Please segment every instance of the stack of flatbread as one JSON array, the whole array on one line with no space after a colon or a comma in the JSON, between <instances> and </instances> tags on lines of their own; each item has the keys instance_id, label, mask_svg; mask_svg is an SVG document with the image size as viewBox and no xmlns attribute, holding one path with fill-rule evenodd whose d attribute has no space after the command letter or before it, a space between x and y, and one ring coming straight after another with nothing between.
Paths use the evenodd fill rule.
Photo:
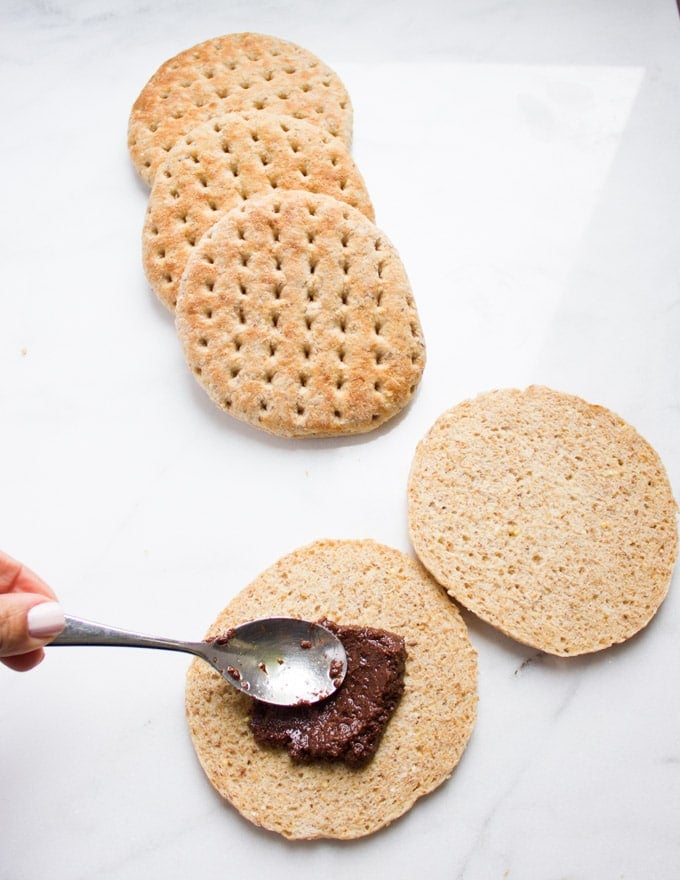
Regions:
<instances>
[{"instance_id":1,"label":"stack of flatbread","mask_svg":"<svg viewBox=\"0 0 680 880\"><path fill-rule=\"evenodd\" d=\"M212 39L185 51L164 63L146 84L132 108L127 140L134 165L151 188L143 233L143 262L149 284L174 316L188 366L216 404L234 416L258 428L285 437L329 436L371 431L396 414L408 403L421 378L425 356L421 326L405 270L394 247L374 223L374 211L363 180L351 156L352 105L339 76L307 50L276 37L244 32Z\"/></svg>"}]
</instances>

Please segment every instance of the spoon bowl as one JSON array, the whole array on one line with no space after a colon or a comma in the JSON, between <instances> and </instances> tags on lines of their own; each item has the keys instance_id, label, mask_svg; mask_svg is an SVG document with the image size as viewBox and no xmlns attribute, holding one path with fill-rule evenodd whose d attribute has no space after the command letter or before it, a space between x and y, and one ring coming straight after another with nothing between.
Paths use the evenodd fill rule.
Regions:
<instances>
[{"instance_id":1,"label":"spoon bowl","mask_svg":"<svg viewBox=\"0 0 680 880\"><path fill-rule=\"evenodd\" d=\"M332 694L344 680L347 668L347 658L342 644L335 634L319 624L293 618L280 617L255 620L240 625L211 640L194 642L154 637L115 628L66 615L64 630L49 644L55 646L94 645L124 647L142 647L190 653L208 662L231 685L254 699L281 706L304 705L324 699Z\"/></svg>"}]
</instances>

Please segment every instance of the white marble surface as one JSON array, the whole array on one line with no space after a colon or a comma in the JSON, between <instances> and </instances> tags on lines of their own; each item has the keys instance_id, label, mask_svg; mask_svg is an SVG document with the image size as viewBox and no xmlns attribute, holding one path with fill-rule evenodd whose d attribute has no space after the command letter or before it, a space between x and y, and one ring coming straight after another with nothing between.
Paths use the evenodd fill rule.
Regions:
<instances>
[{"instance_id":1,"label":"white marble surface","mask_svg":"<svg viewBox=\"0 0 680 880\"><path fill-rule=\"evenodd\" d=\"M5 0L0 9L0 69L3 85L0 364L0 545L44 574L72 613L170 636L198 637L229 598L279 555L318 537L372 537L408 551L404 485L415 444L442 410L491 387L545 383L611 407L635 425L659 451L680 494L679 385L680 26L674 0L422 0L414 2L134 2L130 0ZM183 656L104 649L53 649L40 669L22 676L0 668L0 880L228 876L428 877L432 880L673 880L680 875L680 588L677 581L652 625L626 646L568 662L538 656L467 617L480 662L480 710L471 744L453 778L385 832L354 843L290 843L250 826L212 792L195 760L183 719ZM286 443L252 431L213 409L184 367L170 318L149 294L140 265L140 232L146 196L128 161L125 140L128 110L145 80L165 58L211 35L247 29L275 33L310 47L341 74L355 102L355 154L375 203L379 224L399 248L411 278L428 342L429 359L421 390L407 413L381 431L352 441Z\"/></svg>"}]
</instances>

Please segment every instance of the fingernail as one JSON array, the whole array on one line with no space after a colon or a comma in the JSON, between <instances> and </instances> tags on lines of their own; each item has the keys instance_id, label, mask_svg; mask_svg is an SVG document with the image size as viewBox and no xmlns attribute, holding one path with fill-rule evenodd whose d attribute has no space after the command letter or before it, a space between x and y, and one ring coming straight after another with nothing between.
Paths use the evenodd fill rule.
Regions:
<instances>
[{"instance_id":1,"label":"fingernail","mask_svg":"<svg viewBox=\"0 0 680 880\"><path fill-rule=\"evenodd\" d=\"M27 617L27 625L29 634L33 637L40 638L57 635L63 629L65 621L64 613L60 605L56 602L45 602L34 606L29 611Z\"/></svg>"}]
</instances>

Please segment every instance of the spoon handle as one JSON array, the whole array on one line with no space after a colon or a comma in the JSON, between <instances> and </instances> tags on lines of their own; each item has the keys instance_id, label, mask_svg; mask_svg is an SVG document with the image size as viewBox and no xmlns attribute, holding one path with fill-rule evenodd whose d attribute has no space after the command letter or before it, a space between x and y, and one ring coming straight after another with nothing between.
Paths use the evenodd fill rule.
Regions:
<instances>
[{"instance_id":1,"label":"spoon handle","mask_svg":"<svg viewBox=\"0 0 680 880\"><path fill-rule=\"evenodd\" d=\"M185 652L201 656L203 646L189 642L150 636L120 629L70 616L66 616L64 629L49 645L59 645L81 646L88 645L153 648Z\"/></svg>"}]
</instances>

